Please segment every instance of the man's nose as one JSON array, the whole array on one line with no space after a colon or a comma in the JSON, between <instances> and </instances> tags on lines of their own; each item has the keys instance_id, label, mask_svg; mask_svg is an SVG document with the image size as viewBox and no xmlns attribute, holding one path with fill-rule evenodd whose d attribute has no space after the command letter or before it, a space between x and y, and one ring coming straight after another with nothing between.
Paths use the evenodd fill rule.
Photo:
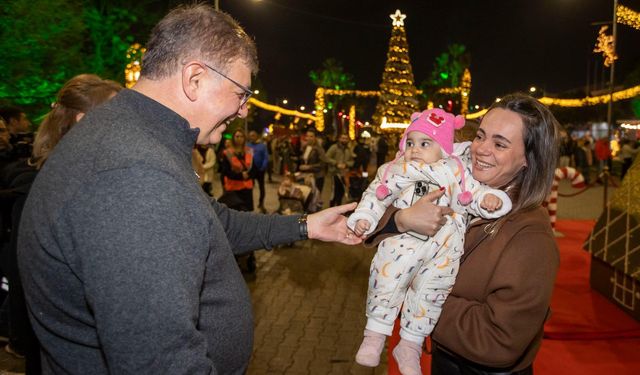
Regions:
<instances>
[{"instance_id":1,"label":"man's nose","mask_svg":"<svg viewBox=\"0 0 640 375\"><path fill-rule=\"evenodd\" d=\"M248 104L246 103L244 103L239 109L237 113L237 117L241 118L245 118L248 114Z\"/></svg>"}]
</instances>

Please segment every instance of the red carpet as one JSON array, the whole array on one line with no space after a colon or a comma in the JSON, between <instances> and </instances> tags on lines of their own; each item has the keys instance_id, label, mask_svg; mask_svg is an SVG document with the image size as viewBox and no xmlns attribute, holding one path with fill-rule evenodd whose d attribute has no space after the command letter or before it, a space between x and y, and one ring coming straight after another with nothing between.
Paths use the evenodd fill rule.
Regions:
<instances>
[{"instance_id":1,"label":"red carpet","mask_svg":"<svg viewBox=\"0 0 640 375\"><path fill-rule=\"evenodd\" d=\"M557 240L561 256L561 262L552 300L552 316L545 326L545 339L534 365L535 375L546 374L603 374L607 373L624 374L640 374L640 324L602 296L589 287L590 255L582 249L582 245L594 224L593 220L559 220L555 228L566 236ZM400 374L391 353L392 349L397 343L399 339L396 326L396 331L390 340L388 352L389 374ZM429 374L429 355L424 355L422 359L423 374Z\"/></svg>"}]
</instances>

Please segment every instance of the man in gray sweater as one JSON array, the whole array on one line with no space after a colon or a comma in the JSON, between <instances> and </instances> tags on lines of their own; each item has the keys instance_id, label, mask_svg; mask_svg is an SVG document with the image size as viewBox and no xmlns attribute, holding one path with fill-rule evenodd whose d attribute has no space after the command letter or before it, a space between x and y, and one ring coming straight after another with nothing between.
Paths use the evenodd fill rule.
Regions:
<instances>
[{"instance_id":1,"label":"man in gray sweater","mask_svg":"<svg viewBox=\"0 0 640 375\"><path fill-rule=\"evenodd\" d=\"M153 29L144 59L141 78L133 90L124 90L103 106L86 115L58 145L35 180L23 213L19 237L19 263L33 326L42 346L43 373L93 374L243 374L252 352L253 322L249 295L233 255L308 237L351 244L361 241L348 231L343 213L355 207L347 205L304 217L265 216L233 211L209 198L199 186L190 162L193 144L217 144L229 120L246 116L251 76L257 69L255 45L234 20L204 4L176 8Z\"/></svg>"}]
</instances>

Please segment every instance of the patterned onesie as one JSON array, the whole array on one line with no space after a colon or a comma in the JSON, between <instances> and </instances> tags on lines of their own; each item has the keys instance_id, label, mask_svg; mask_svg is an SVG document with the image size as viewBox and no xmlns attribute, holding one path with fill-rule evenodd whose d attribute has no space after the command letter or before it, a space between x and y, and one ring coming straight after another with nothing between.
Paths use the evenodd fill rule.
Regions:
<instances>
[{"instance_id":1,"label":"patterned onesie","mask_svg":"<svg viewBox=\"0 0 640 375\"><path fill-rule=\"evenodd\" d=\"M423 236L413 233L405 233L388 238L381 242L371 264L366 311L368 319L366 329L387 335L391 335L394 322L401 308L401 336L415 342L420 342L431 333L439 317L442 305L451 290L458 271L459 261L463 253L463 244L468 214L485 218L498 218L511 210L511 201L503 191L490 188L481 184L471 176L469 149L470 142L455 145L464 168L466 189L472 193L473 201L467 206L461 205L456 198L460 192L460 170L454 158L445 158L431 164L399 161L386 164L378 169L376 178L366 190L356 210L348 219L349 228L354 228L357 221L363 219L371 223L370 229L366 234L372 232L389 205L401 208L409 207L425 193L445 187L445 193L436 204L451 207L455 213L447 218L446 224L432 237ZM490 213L479 206L486 192L493 194L502 200L502 208ZM382 201L378 200L375 193L387 164L389 168L386 182L391 194Z\"/></svg>"}]
</instances>

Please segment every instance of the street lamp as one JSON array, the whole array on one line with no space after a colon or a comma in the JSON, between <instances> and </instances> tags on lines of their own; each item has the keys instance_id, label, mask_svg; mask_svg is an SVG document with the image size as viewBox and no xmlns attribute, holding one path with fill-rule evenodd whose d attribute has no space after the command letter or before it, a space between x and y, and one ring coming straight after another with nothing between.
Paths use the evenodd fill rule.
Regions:
<instances>
[{"instance_id":1,"label":"street lamp","mask_svg":"<svg viewBox=\"0 0 640 375\"><path fill-rule=\"evenodd\" d=\"M287 99L283 99L282 102L283 106L284 105L288 104L288 100Z\"/></svg>"},{"instance_id":2,"label":"street lamp","mask_svg":"<svg viewBox=\"0 0 640 375\"><path fill-rule=\"evenodd\" d=\"M531 86L529 89L530 93L532 93L532 94L536 92L536 90L537 90L535 86Z\"/></svg>"}]
</instances>

